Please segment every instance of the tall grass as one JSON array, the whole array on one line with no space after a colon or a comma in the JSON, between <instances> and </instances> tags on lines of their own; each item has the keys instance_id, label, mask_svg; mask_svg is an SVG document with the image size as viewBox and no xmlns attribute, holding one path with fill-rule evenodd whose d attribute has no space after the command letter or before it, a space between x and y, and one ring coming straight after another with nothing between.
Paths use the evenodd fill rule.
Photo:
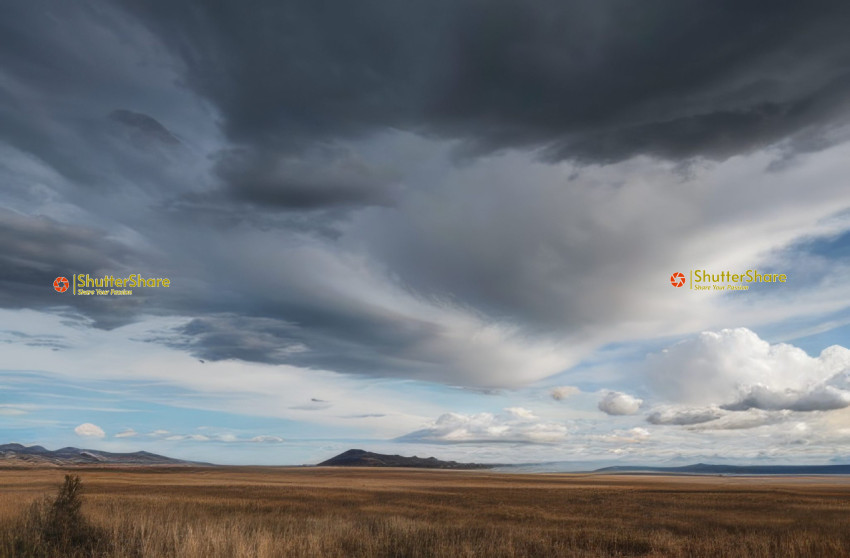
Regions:
<instances>
[{"instance_id":1,"label":"tall grass","mask_svg":"<svg viewBox=\"0 0 850 558\"><path fill-rule=\"evenodd\" d=\"M53 498L46 495L32 502L26 511L16 520L7 525L4 549L7 555L23 558L43 558L59 556L68 558L107 555L109 542L103 530L90 524L82 514L82 482L78 475L65 475L64 481Z\"/></svg>"},{"instance_id":2,"label":"tall grass","mask_svg":"<svg viewBox=\"0 0 850 558\"><path fill-rule=\"evenodd\" d=\"M82 475L88 490L77 519L67 523L93 539L87 546L73 537L59 537L70 554L20 554L22 535L33 537L35 550L44 548L44 521L31 519L26 510L38 483L33 479L0 477L0 488L13 496L0 505L0 556L73 556L194 558L271 557L493 557L606 556L813 557L850 556L850 487L846 484L788 484L753 481L727 484L696 481L496 475L480 473L433 473L421 471L315 471L262 471L214 470L193 472L129 473L117 471L93 471ZM21 521L31 523L22 530Z\"/></svg>"}]
</instances>

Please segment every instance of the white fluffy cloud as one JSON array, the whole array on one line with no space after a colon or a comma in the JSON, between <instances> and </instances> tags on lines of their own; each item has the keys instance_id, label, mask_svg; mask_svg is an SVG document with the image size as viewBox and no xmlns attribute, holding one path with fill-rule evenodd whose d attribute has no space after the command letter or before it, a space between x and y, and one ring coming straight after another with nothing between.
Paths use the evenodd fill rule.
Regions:
<instances>
[{"instance_id":1,"label":"white fluffy cloud","mask_svg":"<svg viewBox=\"0 0 850 558\"><path fill-rule=\"evenodd\" d=\"M139 434L134 430L132 429L128 429L126 430L116 434L115 435L116 438L122 438L135 437Z\"/></svg>"},{"instance_id":2,"label":"white fluffy cloud","mask_svg":"<svg viewBox=\"0 0 850 558\"><path fill-rule=\"evenodd\" d=\"M850 365L850 350L837 346L828 347L817 357L810 357L801 349L785 343L770 344L748 329L740 328L702 333L649 357L647 364L648 377L655 392L670 402L692 407L720 406L728 410L739 411L749 409L807 411L840 409L850 405L850 391L844 390ZM700 417L700 411L692 408L689 419L680 414L678 419L663 413L650 415L663 423L682 423Z\"/></svg>"},{"instance_id":3,"label":"white fluffy cloud","mask_svg":"<svg viewBox=\"0 0 850 558\"><path fill-rule=\"evenodd\" d=\"M648 358L648 375L655 392L673 404L656 407L645 417L650 424L683 426L692 431L723 431L759 428L798 420L798 426L808 427L808 422L818 421L824 437L842 432L842 421L828 420L832 413L813 413L813 411L832 412L850 408L850 350L839 346L828 347L818 357L811 357L802 350L789 344L770 344L748 329L740 328L704 333L675 345Z\"/></svg>"},{"instance_id":4,"label":"white fluffy cloud","mask_svg":"<svg viewBox=\"0 0 850 558\"><path fill-rule=\"evenodd\" d=\"M637 413L643 401L643 400L622 392L610 391L600 401L598 405L598 409L610 415L631 415Z\"/></svg>"},{"instance_id":5,"label":"white fluffy cloud","mask_svg":"<svg viewBox=\"0 0 850 558\"><path fill-rule=\"evenodd\" d=\"M569 430L564 424L542 421L529 410L518 407L513 407L500 414L482 413L468 415L456 413L446 413L420 430L401 437L399 441L416 442L466 443L475 442L553 443L565 440Z\"/></svg>"},{"instance_id":6,"label":"white fluffy cloud","mask_svg":"<svg viewBox=\"0 0 850 558\"><path fill-rule=\"evenodd\" d=\"M91 423L83 423L76 427L74 431L77 435L83 437L104 438L106 434L103 429L96 425Z\"/></svg>"}]
</instances>

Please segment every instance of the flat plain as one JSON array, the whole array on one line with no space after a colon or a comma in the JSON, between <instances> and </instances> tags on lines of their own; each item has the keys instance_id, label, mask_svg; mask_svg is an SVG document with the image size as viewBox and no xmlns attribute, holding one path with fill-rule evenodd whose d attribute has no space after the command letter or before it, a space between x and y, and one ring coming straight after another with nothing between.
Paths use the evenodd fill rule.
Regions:
<instances>
[{"instance_id":1,"label":"flat plain","mask_svg":"<svg viewBox=\"0 0 850 558\"><path fill-rule=\"evenodd\" d=\"M27 510L43 495L54 496L66 473L80 476L83 486L82 516L97 531L100 542L96 548L80 547L73 556L214 558L219 557L410 557L689 556L826 557L850 556L850 477L742 477L570 474L511 474L477 471L341 468L208 467L118 467L114 468L0 468L0 556L26 556L20 541L27 528Z\"/></svg>"}]
</instances>

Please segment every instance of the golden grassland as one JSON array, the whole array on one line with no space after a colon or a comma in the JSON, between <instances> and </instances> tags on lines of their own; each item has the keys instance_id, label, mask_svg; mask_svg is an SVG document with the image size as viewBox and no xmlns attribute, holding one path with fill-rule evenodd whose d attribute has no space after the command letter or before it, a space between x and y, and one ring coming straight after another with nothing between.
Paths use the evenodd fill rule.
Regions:
<instances>
[{"instance_id":1,"label":"golden grassland","mask_svg":"<svg viewBox=\"0 0 850 558\"><path fill-rule=\"evenodd\" d=\"M525 475L472 471L306 468L126 468L0 469L0 556L48 556L53 551L25 541L35 533L30 504L47 494L55 495L67 471L82 477L84 499L81 511L98 544L64 549L64 556L212 558L219 557L409 557L690 556L827 557L850 556L850 478L681 477L609 475Z\"/></svg>"}]
</instances>

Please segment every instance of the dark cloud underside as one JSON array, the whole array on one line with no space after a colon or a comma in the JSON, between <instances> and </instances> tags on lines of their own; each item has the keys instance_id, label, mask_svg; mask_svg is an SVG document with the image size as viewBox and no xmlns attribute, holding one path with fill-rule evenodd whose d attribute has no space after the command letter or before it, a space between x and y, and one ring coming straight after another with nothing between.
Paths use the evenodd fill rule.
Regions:
<instances>
[{"instance_id":1,"label":"dark cloud underside","mask_svg":"<svg viewBox=\"0 0 850 558\"><path fill-rule=\"evenodd\" d=\"M777 140L805 126L826 124L848 86L850 44L846 32L850 7L844 2L622 1L522 2L441 1L422 3L309 1L244 5L227 2L154 2L129 6L186 61L190 86L220 107L229 137L241 144L296 150L310 140L367 133L387 126L414 129L467 140L476 150L552 142L554 156L598 160L616 160L642 153L674 158L702 155L720 158Z\"/></svg>"}]
</instances>

